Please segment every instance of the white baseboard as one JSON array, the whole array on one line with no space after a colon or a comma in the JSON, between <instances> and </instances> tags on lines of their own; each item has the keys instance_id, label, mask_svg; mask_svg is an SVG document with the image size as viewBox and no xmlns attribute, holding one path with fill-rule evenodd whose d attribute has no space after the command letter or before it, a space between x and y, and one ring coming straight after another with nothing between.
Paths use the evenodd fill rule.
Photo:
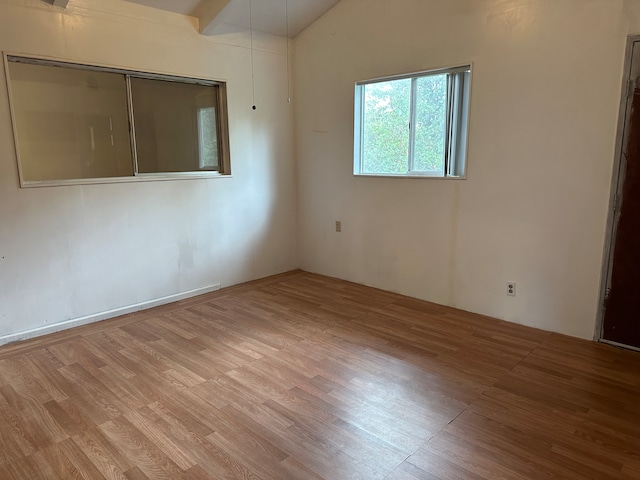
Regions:
<instances>
[{"instance_id":1,"label":"white baseboard","mask_svg":"<svg viewBox=\"0 0 640 480\"><path fill-rule=\"evenodd\" d=\"M69 320L24 331L0 336L0 346L13 342L24 340L51 333L103 320L170 303L219 290L222 285L218 283L213 285L147 301L140 303Z\"/></svg>"}]
</instances>

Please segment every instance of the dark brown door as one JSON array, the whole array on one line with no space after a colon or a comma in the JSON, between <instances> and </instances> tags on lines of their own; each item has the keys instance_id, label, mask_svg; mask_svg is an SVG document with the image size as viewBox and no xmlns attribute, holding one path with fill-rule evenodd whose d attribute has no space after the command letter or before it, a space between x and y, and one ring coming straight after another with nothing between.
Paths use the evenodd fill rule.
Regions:
<instances>
[{"instance_id":1,"label":"dark brown door","mask_svg":"<svg viewBox=\"0 0 640 480\"><path fill-rule=\"evenodd\" d=\"M608 341L640 348L640 85L639 81L640 67L640 42L634 42L629 75L630 80L625 108L625 121L622 146L622 152L616 196L617 200L617 216L614 221L613 247L610 259L608 285L603 326L603 338Z\"/></svg>"}]
</instances>

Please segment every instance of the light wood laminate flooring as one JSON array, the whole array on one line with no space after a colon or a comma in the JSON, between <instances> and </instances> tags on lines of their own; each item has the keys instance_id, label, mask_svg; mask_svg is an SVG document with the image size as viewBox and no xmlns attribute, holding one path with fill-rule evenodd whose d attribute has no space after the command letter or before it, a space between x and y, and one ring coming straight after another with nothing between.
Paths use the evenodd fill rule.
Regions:
<instances>
[{"instance_id":1,"label":"light wood laminate flooring","mask_svg":"<svg viewBox=\"0 0 640 480\"><path fill-rule=\"evenodd\" d=\"M0 480L9 479L210 479L316 480L519 479L640 479L640 354L517 325L322 276L296 271L153 309L0 348Z\"/></svg>"}]
</instances>

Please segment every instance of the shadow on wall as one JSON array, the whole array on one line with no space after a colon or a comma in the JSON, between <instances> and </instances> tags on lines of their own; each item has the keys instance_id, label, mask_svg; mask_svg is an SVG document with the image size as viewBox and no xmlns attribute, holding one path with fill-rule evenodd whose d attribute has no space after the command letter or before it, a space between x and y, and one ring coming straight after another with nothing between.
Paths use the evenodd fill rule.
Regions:
<instances>
[{"instance_id":1,"label":"shadow on wall","mask_svg":"<svg viewBox=\"0 0 640 480\"><path fill-rule=\"evenodd\" d=\"M290 137L292 129L289 124L284 135L273 136L272 120L267 113L261 114L261 110L282 107L272 104L267 107L258 106L257 110L251 113L252 117L248 133L251 141L247 149L247 160L240 175L250 180L241 182L242 198L236 211L238 215L249 219L242 234L246 243L241 250L246 253L238 267L244 277L260 278L274 273L274 269L280 272L297 267L297 251L292 256L292 249L297 250L296 228L295 178Z\"/></svg>"}]
</instances>

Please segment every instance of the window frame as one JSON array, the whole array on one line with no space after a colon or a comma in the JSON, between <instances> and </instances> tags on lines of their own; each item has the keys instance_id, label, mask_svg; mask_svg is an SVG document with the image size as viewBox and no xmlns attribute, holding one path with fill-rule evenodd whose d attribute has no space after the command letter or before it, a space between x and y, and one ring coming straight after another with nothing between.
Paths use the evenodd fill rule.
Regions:
<instances>
[{"instance_id":1,"label":"window frame","mask_svg":"<svg viewBox=\"0 0 640 480\"><path fill-rule=\"evenodd\" d=\"M166 74L157 72L147 72L103 65L79 63L54 58L3 52L3 59L16 158L18 167L19 180L21 188L54 186L123 183L146 181L181 180L186 179L231 177L229 138L229 123L227 103L227 86L225 81ZM9 62L62 67L63 68L112 73L123 75L126 83L126 98L129 127L129 135L133 172L132 176L124 176L47 180L24 180L20 151L9 67ZM181 84L193 84L216 87L217 96L216 127L218 154L218 170L198 170L179 172L154 172L146 173L138 171L135 126L133 111L134 107L132 95L131 78L139 78L166 81Z\"/></svg>"},{"instance_id":2,"label":"window frame","mask_svg":"<svg viewBox=\"0 0 640 480\"><path fill-rule=\"evenodd\" d=\"M469 137L469 127L471 96L473 77L473 66L471 62L450 67L440 68L364 80L355 83L354 108L354 150L353 175L364 177L413 178L423 178L453 180L463 180L467 178L467 164ZM407 173L384 172L380 173L366 172L362 170L363 166L365 87L372 84L400 80L411 79L411 90L408 139L409 143L407 158ZM415 142L416 104L417 79L434 75L448 74L447 81L447 113L444 174L435 174L428 171L412 170L414 160ZM469 72L465 82L460 80L460 75L454 75ZM462 148L458 148L461 136L464 140Z\"/></svg>"}]
</instances>

